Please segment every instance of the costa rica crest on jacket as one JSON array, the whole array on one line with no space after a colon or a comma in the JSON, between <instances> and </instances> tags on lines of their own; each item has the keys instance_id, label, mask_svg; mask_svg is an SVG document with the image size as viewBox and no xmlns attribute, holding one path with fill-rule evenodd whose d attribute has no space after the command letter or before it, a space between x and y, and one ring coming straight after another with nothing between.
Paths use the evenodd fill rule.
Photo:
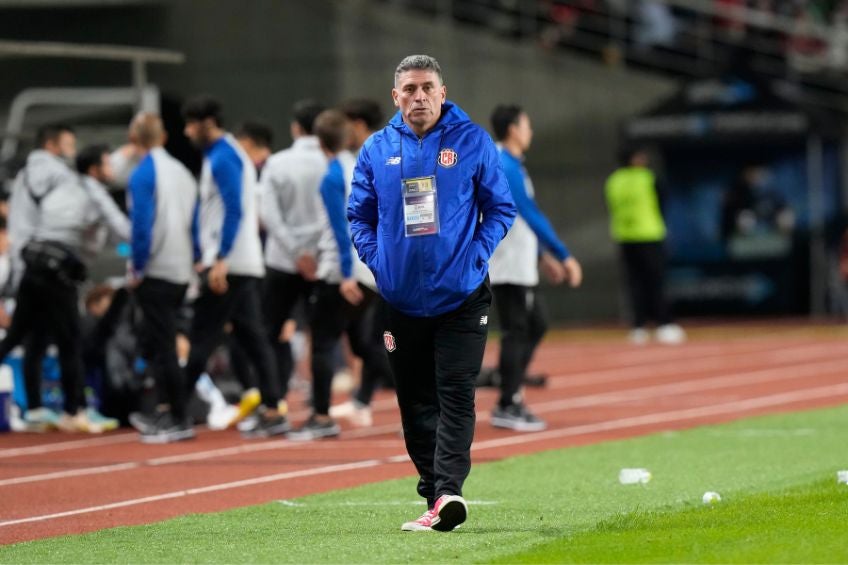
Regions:
<instances>
[{"instance_id":1,"label":"costa rica crest on jacket","mask_svg":"<svg viewBox=\"0 0 848 565\"><path fill-rule=\"evenodd\" d=\"M390 331L385 331L383 335L385 347L388 352L394 352L396 349L396 344L395 339L393 335Z\"/></svg>"},{"instance_id":2,"label":"costa rica crest on jacket","mask_svg":"<svg viewBox=\"0 0 848 565\"><path fill-rule=\"evenodd\" d=\"M458 155L456 151L450 148L444 148L440 150L438 158L438 164L445 168L449 168L455 166L458 162Z\"/></svg>"}]
</instances>

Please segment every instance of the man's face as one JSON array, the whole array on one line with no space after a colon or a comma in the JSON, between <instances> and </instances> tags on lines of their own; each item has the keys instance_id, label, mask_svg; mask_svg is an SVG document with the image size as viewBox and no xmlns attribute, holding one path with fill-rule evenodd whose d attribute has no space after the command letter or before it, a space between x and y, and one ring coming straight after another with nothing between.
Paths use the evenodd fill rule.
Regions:
<instances>
[{"instance_id":1,"label":"man's face","mask_svg":"<svg viewBox=\"0 0 848 565\"><path fill-rule=\"evenodd\" d=\"M74 133L63 130L55 140L49 141L45 144L45 150L66 161L72 162L76 156L76 137Z\"/></svg>"},{"instance_id":2,"label":"man's face","mask_svg":"<svg viewBox=\"0 0 848 565\"><path fill-rule=\"evenodd\" d=\"M416 134L421 135L433 127L440 117L442 104L446 101L446 87L440 83L438 75L434 71L413 69L400 74L392 91L392 96L402 115L404 120Z\"/></svg>"},{"instance_id":3,"label":"man's face","mask_svg":"<svg viewBox=\"0 0 848 565\"><path fill-rule=\"evenodd\" d=\"M520 146L522 151L526 151L530 148L533 136L533 132L529 118L526 113L521 113L516 123L511 126L512 129L511 134Z\"/></svg>"},{"instance_id":4,"label":"man's face","mask_svg":"<svg viewBox=\"0 0 848 565\"><path fill-rule=\"evenodd\" d=\"M90 176L105 184L110 183L114 181L114 175L111 163L110 155L108 153L104 153L101 157L100 164L91 168L89 171Z\"/></svg>"},{"instance_id":5,"label":"man's face","mask_svg":"<svg viewBox=\"0 0 848 565\"><path fill-rule=\"evenodd\" d=\"M210 132L212 120L208 119L204 120L192 120L186 121L184 132L185 136L190 140L192 144L201 149L210 144Z\"/></svg>"}]
</instances>

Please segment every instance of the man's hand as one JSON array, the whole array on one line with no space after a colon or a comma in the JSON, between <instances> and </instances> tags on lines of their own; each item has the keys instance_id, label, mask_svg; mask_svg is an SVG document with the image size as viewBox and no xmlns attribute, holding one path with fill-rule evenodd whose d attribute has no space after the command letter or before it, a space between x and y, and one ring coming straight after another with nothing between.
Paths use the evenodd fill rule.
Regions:
<instances>
[{"instance_id":1,"label":"man's hand","mask_svg":"<svg viewBox=\"0 0 848 565\"><path fill-rule=\"evenodd\" d=\"M228 288L227 278L228 268L226 261L222 259L218 259L213 265L208 274L208 281L210 289L216 294L224 294Z\"/></svg>"},{"instance_id":2,"label":"man's hand","mask_svg":"<svg viewBox=\"0 0 848 565\"><path fill-rule=\"evenodd\" d=\"M359 305L364 299L364 295L357 281L352 278L347 278L342 281L339 290L346 301L355 306Z\"/></svg>"},{"instance_id":3,"label":"man's hand","mask_svg":"<svg viewBox=\"0 0 848 565\"><path fill-rule=\"evenodd\" d=\"M566 273L564 265L554 257L548 253L543 253L540 259L540 267L544 276L551 284L558 285L564 281L566 277Z\"/></svg>"},{"instance_id":4,"label":"man's hand","mask_svg":"<svg viewBox=\"0 0 848 565\"><path fill-rule=\"evenodd\" d=\"M133 267L128 263L125 279L124 285L127 290L135 290L141 283L143 279L143 274L137 273Z\"/></svg>"},{"instance_id":5,"label":"man's hand","mask_svg":"<svg viewBox=\"0 0 848 565\"><path fill-rule=\"evenodd\" d=\"M315 257L310 254L304 254L299 257L296 262L296 267L300 275L307 281L313 281L317 280L317 262Z\"/></svg>"},{"instance_id":6,"label":"man's hand","mask_svg":"<svg viewBox=\"0 0 848 565\"><path fill-rule=\"evenodd\" d=\"M7 312L4 306L0 303L0 328L7 329L11 326L11 316Z\"/></svg>"},{"instance_id":7,"label":"man's hand","mask_svg":"<svg viewBox=\"0 0 848 565\"><path fill-rule=\"evenodd\" d=\"M579 262L572 256L570 256L564 260L562 264L565 272L565 279L573 289L581 285L583 276L582 272L582 268Z\"/></svg>"}]
</instances>

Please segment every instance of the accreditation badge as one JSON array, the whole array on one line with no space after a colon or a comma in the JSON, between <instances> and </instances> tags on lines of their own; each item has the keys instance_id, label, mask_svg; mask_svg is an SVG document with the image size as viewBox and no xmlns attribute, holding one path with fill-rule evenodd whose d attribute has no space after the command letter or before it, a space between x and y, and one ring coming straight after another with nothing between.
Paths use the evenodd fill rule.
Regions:
<instances>
[{"instance_id":1,"label":"accreditation badge","mask_svg":"<svg viewBox=\"0 0 848 565\"><path fill-rule=\"evenodd\" d=\"M402 179L402 186L404 210L405 236L412 237L439 234L439 224L437 200L436 180L435 176L427 176L407 179Z\"/></svg>"}]
</instances>

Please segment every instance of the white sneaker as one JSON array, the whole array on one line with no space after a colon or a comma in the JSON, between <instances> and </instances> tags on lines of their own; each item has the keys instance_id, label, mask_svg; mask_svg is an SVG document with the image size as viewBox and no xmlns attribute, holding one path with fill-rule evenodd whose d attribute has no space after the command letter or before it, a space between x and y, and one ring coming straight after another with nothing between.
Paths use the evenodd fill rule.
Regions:
<instances>
[{"instance_id":1,"label":"white sneaker","mask_svg":"<svg viewBox=\"0 0 848 565\"><path fill-rule=\"evenodd\" d=\"M224 404L220 405L216 403L211 406L207 418L207 424L210 430L223 430L230 426L233 421L237 420L239 413L239 407L235 405Z\"/></svg>"},{"instance_id":2,"label":"white sneaker","mask_svg":"<svg viewBox=\"0 0 848 565\"><path fill-rule=\"evenodd\" d=\"M685 331L677 324L667 324L657 328L655 335L657 342L667 345L678 345L684 343L687 338Z\"/></svg>"},{"instance_id":3,"label":"white sneaker","mask_svg":"<svg viewBox=\"0 0 848 565\"><path fill-rule=\"evenodd\" d=\"M59 426L60 417L58 413L49 408L41 407L40 408L27 410L22 419L24 427L22 431L35 432L43 432L55 429Z\"/></svg>"},{"instance_id":4,"label":"white sneaker","mask_svg":"<svg viewBox=\"0 0 848 565\"><path fill-rule=\"evenodd\" d=\"M628 340L631 344L638 345L646 345L650 340L650 334L647 329L641 328L636 328L631 330L628 336Z\"/></svg>"},{"instance_id":5,"label":"white sneaker","mask_svg":"<svg viewBox=\"0 0 848 565\"><path fill-rule=\"evenodd\" d=\"M70 433L99 433L99 430L92 430L85 411L81 409L74 416L63 412L59 419L57 426L60 431Z\"/></svg>"},{"instance_id":6,"label":"white sneaker","mask_svg":"<svg viewBox=\"0 0 848 565\"><path fill-rule=\"evenodd\" d=\"M354 400L350 400L340 404L332 406L329 411L329 417L336 419L345 419L353 425L357 427L369 427L373 425L373 417L371 408Z\"/></svg>"}]
</instances>

